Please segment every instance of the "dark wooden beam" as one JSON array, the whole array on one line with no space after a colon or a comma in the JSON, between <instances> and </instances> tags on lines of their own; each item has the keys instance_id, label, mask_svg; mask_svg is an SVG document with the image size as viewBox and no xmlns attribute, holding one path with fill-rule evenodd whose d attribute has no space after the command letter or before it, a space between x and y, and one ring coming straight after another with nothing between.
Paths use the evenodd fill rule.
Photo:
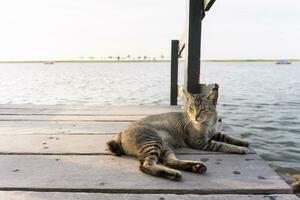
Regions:
<instances>
[{"instance_id":1,"label":"dark wooden beam","mask_svg":"<svg viewBox=\"0 0 300 200\"><path fill-rule=\"evenodd\" d=\"M204 0L204 11L209 11L211 7L212 7L216 0Z\"/></svg>"},{"instance_id":2,"label":"dark wooden beam","mask_svg":"<svg viewBox=\"0 0 300 200\"><path fill-rule=\"evenodd\" d=\"M171 78L170 101L170 105L177 105L177 101L178 91L177 87L178 83L178 66L179 48L179 40L172 40L171 47Z\"/></svg>"},{"instance_id":3,"label":"dark wooden beam","mask_svg":"<svg viewBox=\"0 0 300 200\"><path fill-rule=\"evenodd\" d=\"M204 13L204 0L187 0L187 21L186 26L187 26L186 30L185 51L185 73L184 77L185 87L189 92L194 93L200 93L200 87L199 83L200 73L200 65L201 43L201 31L202 23L201 23Z\"/></svg>"}]
</instances>

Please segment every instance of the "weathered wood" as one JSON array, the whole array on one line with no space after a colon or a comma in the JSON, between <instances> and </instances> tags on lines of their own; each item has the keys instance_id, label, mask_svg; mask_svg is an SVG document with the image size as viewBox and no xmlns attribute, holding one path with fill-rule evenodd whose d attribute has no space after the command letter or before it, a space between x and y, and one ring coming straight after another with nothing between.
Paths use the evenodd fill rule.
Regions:
<instances>
[{"instance_id":1,"label":"weathered wood","mask_svg":"<svg viewBox=\"0 0 300 200\"><path fill-rule=\"evenodd\" d=\"M79 155L86 154L97 154L101 155L107 154L106 150L106 142L112 138L112 135L2 135L0 138L0 154L60 154L58 155L65 154Z\"/></svg>"},{"instance_id":2,"label":"weathered wood","mask_svg":"<svg viewBox=\"0 0 300 200\"><path fill-rule=\"evenodd\" d=\"M171 72L170 95L170 105L177 105L177 99L178 93L177 95L178 88L177 90L178 80L178 65L179 47L179 41L177 40L172 40L171 55Z\"/></svg>"},{"instance_id":3,"label":"weathered wood","mask_svg":"<svg viewBox=\"0 0 300 200\"><path fill-rule=\"evenodd\" d=\"M61 109L75 109L79 110L84 109L96 109L94 108L106 110L110 107L107 106L95 105L74 104L70 105L61 104L53 105L46 105L28 104L0 104L0 109Z\"/></svg>"},{"instance_id":4,"label":"weathered wood","mask_svg":"<svg viewBox=\"0 0 300 200\"><path fill-rule=\"evenodd\" d=\"M82 134L86 135L91 134L110 134L119 132L129 126L129 122L88 122L66 121L0 121L0 135L43 135L47 134L60 135L66 135L66 134L70 135L75 134L75 135Z\"/></svg>"},{"instance_id":5,"label":"weathered wood","mask_svg":"<svg viewBox=\"0 0 300 200\"><path fill-rule=\"evenodd\" d=\"M36 135L53 134L62 135L71 134L69 135L76 134L76 135L81 134L85 135L92 134L110 134L119 132L128 127L130 122L89 122L67 121L0 121L0 135ZM241 135L235 132L225 123L219 123L218 130L227 133L237 136Z\"/></svg>"},{"instance_id":6,"label":"weathered wood","mask_svg":"<svg viewBox=\"0 0 300 200\"><path fill-rule=\"evenodd\" d=\"M202 152L190 149L180 149L176 152L180 159L202 160L208 166L208 172L204 175L200 175L184 172L182 182L175 182L146 175L138 171L138 159L125 156L115 157L107 155L105 151L105 142L111 138L111 133L119 132L127 127L129 122L147 115L173 111L180 111L180 107L133 107L69 106L30 106L20 107L13 105L9 107L0 105L0 120L21 120L19 121L0 121L0 171L0 191L7 190L50 191L52 193L36 192L0 192L0 199L32 199L31 197L38 199L99 199L99 195L104 199L133 198L139 199L178 198L191 199L198 197L209 200L222 198L226 194L257 194L290 193L291 191L288 185L265 164L256 154L240 155L232 155L213 152ZM279 199L293 199L293 195L286 196L242 195L229 195L228 198L239 200L274 198ZM221 123L218 129L223 132L238 136L227 124ZM215 194L197 196L191 195L178 196L174 195L164 195L167 193L184 194ZM110 193L144 193L143 195L125 194L116 196ZM85 194L75 192L99 192L111 194ZM144 195L148 193L158 193L161 195ZM57 191L65 193L55 193Z\"/></svg>"},{"instance_id":7,"label":"weathered wood","mask_svg":"<svg viewBox=\"0 0 300 200\"><path fill-rule=\"evenodd\" d=\"M216 195L192 195L194 194L187 195L165 194L117 194L95 193L71 193L65 192L61 193L55 192L41 192L7 191L2 191L0 194L0 199L7 200L46 200L44 199L51 200L130 200L190 200L196 200L194 199L201 200L299 200L299 198L294 195L288 194L283 194L261 195L232 195L228 194Z\"/></svg>"},{"instance_id":8,"label":"weathered wood","mask_svg":"<svg viewBox=\"0 0 300 200\"><path fill-rule=\"evenodd\" d=\"M0 135L0 154L51 154L66 155L70 154L75 155L107 155L106 146L106 142L110 140L114 135ZM176 154L219 154L219 152L213 152L199 151L194 149L184 148L176 149Z\"/></svg>"},{"instance_id":9,"label":"weathered wood","mask_svg":"<svg viewBox=\"0 0 300 200\"><path fill-rule=\"evenodd\" d=\"M201 22L203 17L204 11L204 4L203 0L187 0L187 21L186 25L185 56L185 70L184 79L185 87L189 92L194 93L200 93L199 81L200 75L200 65L201 43L201 30L202 24Z\"/></svg>"},{"instance_id":10,"label":"weathered wood","mask_svg":"<svg viewBox=\"0 0 300 200\"><path fill-rule=\"evenodd\" d=\"M80 134L84 135L95 134L110 134L119 132L127 128L130 122L76 122L54 121L0 121L0 135L37 135L50 134L65 135ZM240 134L236 132L230 127L225 123L218 123L217 130L218 131L234 135L235 136L240 136Z\"/></svg>"},{"instance_id":11,"label":"weathered wood","mask_svg":"<svg viewBox=\"0 0 300 200\"><path fill-rule=\"evenodd\" d=\"M119 115L97 115L93 116L89 115L82 115L78 116L74 115L0 115L0 121L76 121L89 122L87 121L96 122L130 122L146 117L145 115L131 115L125 116L127 115L123 115L117 116Z\"/></svg>"},{"instance_id":12,"label":"weathered wood","mask_svg":"<svg viewBox=\"0 0 300 200\"><path fill-rule=\"evenodd\" d=\"M112 133L120 132L128 127L129 123L119 122L75 122L77 123L69 122L38 121L30 122L31 121L5 122L1 121L0 124L0 153L3 154L106 154L105 148L105 143L112 137ZM219 123L218 130L224 133L228 133L239 138L240 134L231 129L226 123ZM175 153L182 154L206 154L217 153L215 152L201 152L191 149L178 149ZM252 149L249 153L255 153Z\"/></svg>"},{"instance_id":13,"label":"weathered wood","mask_svg":"<svg viewBox=\"0 0 300 200\"><path fill-rule=\"evenodd\" d=\"M254 154L245 156L235 155L207 155L203 156L195 155L185 155L177 156L181 159L201 160L206 159L205 163L208 168L207 174L199 175L193 173L183 172L183 176L182 181L176 182L143 174L138 169L139 162L136 159L127 157L101 156L71 156L9 155L0 155L0 190L21 190L44 191L69 191L123 193L152 193L201 194L260 194L291 193L291 188L256 155Z\"/></svg>"},{"instance_id":14,"label":"weathered wood","mask_svg":"<svg viewBox=\"0 0 300 200\"><path fill-rule=\"evenodd\" d=\"M181 111L180 106L121 106L113 106L81 105L40 105L22 104L18 105L12 104L0 104L0 114L49 114L82 115L145 115L176 111Z\"/></svg>"}]
</instances>

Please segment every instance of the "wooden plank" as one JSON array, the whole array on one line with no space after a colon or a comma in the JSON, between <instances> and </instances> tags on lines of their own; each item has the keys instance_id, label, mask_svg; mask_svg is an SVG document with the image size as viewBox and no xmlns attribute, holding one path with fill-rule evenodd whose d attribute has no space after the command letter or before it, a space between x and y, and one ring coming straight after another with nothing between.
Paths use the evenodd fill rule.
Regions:
<instances>
[{"instance_id":1,"label":"wooden plank","mask_svg":"<svg viewBox=\"0 0 300 200\"><path fill-rule=\"evenodd\" d=\"M126 116L122 115L114 115L116 116L110 115L106 116L102 115L96 116L86 116L82 115L78 116L74 115L52 115L54 116L48 115L0 115L0 121L80 121L85 122L89 121L100 122L131 122L142 118L146 116L142 115L132 115Z\"/></svg>"},{"instance_id":2,"label":"wooden plank","mask_svg":"<svg viewBox=\"0 0 300 200\"><path fill-rule=\"evenodd\" d=\"M95 109L108 110L112 108L118 108L135 109L141 107L156 109L165 108L170 108L170 106L166 105L142 105L138 106L134 105L102 105L82 104L68 104L70 105L65 104L47 105L27 104L0 104L0 109L46 109L89 109L93 110Z\"/></svg>"},{"instance_id":3,"label":"wooden plank","mask_svg":"<svg viewBox=\"0 0 300 200\"><path fill-rule=\"evenodd\" d=\"M47 115L51 116L56 115L64 115L69 116L67 115L79 116L83 115L84 116L98 116L105 115L103 116L111 115L115 116L116 115L126 115L124 116L131 115L146 115L150 114L163 113L159 110L152 110L154 111L149 110L144 112L144 111L124 110L124 112L122 112L122 110L118 113L114 111L113 110L111 114L109 111L93 110L88 110L68 109L19 109L0 109L0 115ZM126 111L127 112L129 113L127 115Z\"/></svg>"},{"instance_id":4,"label":"wooden plank","mask_svg":"<svg viewBox=\"0 0 300 200\"><path fill-rule=\"evenodd\" d=\"M106 154L105 149L106 148L105 144L112 136L112 134L119 132L127 128L129 124L121 122L82 122L78 123L62 122L26 122L21 121L17 122L0 122L0 153L3 154ZM185 154L198 154L217 153L215 152L200 152L196 150L188 149L179 149L176 153ZM231 135L240 136L229 127L229 126L224 123L220 123L219 131L229 133L234 133ZM255 153L252 149L249 153Z\"/></svg>"},{"instance_id":5,"label":"wooden plank","mask_svg":"<svg viewBox=\"0 0 300 200\"><path fill-rule=\"evenodd\" d=\"M0 114L41 114L47 115L47 114L51 115L55 114L66 115L145 115L176 111L181 111L181 106L99 106L69 105L25 105L13 105L15 104L10 105L0 104Z\"/></svg>"},{"instance_id":6,"label":"wooden plank","mask_svg":"<svg viewBox=\"0 0 300 200\"><path fill-rule=\"evenodd\" d=\"M75 134L110 134L119 132L129 126L129 122L92 122L60 121L0 121L0 135L26 135L30 134L37 135L52 134L56 135Z\"/></svg>"},{"instance_id":7,"label":"wooden plank","mask_svg":"<svg viewBox=\"0 0 300 200\"><path fill-rule=\"evenodd\" d=\"M70 154L75 155L107 155L106 146L106 142L110 140L113 135L0 135L0 154L49 154L66 155ZM194 149L186 148L180 148L176 150L176 154L216 154L219 152L213 152L199 151Z\"/></svg>"},{"instance_id":8,"label":"wooden plank","mask_svg":"<svg viewBox=\"0 0 300 200\"><path fill-rule=\"evenodd\" d=\"M29 109L16 109L4 108L0 108L0 115L23 115L38 114L42 112L44 110L42 109L35 109L37 108Z\"/></svg>"},{"instance_id":9,"label":"wooden plank","mask_svg":"<svg viewBox=\"0 0 300 200\"><path fill-rule=\"evenodd\" d=\"M71 156L9 155L0 155L0 190L18 190L76 192L76 191L89 192L120 193L156 193L163 194L167 193L186 194L272 194L291 193L290 187L268 166L257 155L253 154L244 156L236 155L183 155L178 158L185 159L199 160L206 158L207 173L203 175L194 174L194 173L183 172L182 180L178 182L155 177L144 174L137 169L139 164L136 159L127 157L101 156Z\"/></svg>"},{"instance_id":10,"label":"wooden plank","mask_svg":"<svg viewBox=\"0 0 300 200\"><path fill-rule=\"evenodd\" d=\"M61 104L55 105L45 105L27 104L0 104L0 108L3 109L80 109L93 109L97 108L98 109L102 109L107 110L108 108L107 106L91 105L78 104L77 106L76 104L70 105Z\"/></svg>"},{"instance_id":11,"label":"wooden plank","mask_svg":"<svg viewBox=\"0 0 300 200\"><path fill-rule=\"evenodd\" d=\"M112 138L112 135L2 135L0 138L0 154L101 154L107 154L106 150L106 142Z\"/></svg>"},{"instance_id":12,"label":"wooden plank","mask_svg":"<svg viewBox=\"0 0 300 200\"><path fill-rule=\"evenodd\" d=\"M178 112L182 111L181 106L111 106L113 107L108 107L110 108L106 111L107 115L108 113L113 114L111 113L118 114L143 114L147 115L152 114L156 114L168 112Z\"/></svg>"},{"instance_id":13,"label":"wooden plank","mask_svg":"<svg viewBox=\"0 0 300 200\"><path fill-rule=\"evenodd\" d=\"M83 121L110 122L108 121L115 122L130 122L141 119L149 115L0 115L0 121Z\"/></svg>"},{"instance_id":14,"label":"wooden plank","mask_svg":"<svg viewBox=\"0 0 300 200\"><path fill-rule=\"evenodd\" d=\"M129 126L129 122L81 122L71 121L73 122L65 121L0 121L0 135L25 135L32 134L36 135L51 134L56 134L60 135L65 134L110 134L119 132L123 130ZM239 134L235 132L225 123L219 123L218 130L222 132L229 133L239 137Z\"/></svg>"},{"instance_id":15,"label":"wooden plank","mask_svg":"<svg viewBox=\"0 0 300 200\"><path fill-rule=\"evenodd\" d=\"M283 194L261 195L232 195L228 194L216 195L187 195L165 194L117 194L95 193L83 193L75 192L77 193L63 192L35 192L13 191L0 191L0 199L7 200L46 200L44 199L51 200L124 200L128 199L133 200L196 200L194 199L201 200L299 200L299 198L294 195L290 194Z\"/></svg>"}]
</instances>

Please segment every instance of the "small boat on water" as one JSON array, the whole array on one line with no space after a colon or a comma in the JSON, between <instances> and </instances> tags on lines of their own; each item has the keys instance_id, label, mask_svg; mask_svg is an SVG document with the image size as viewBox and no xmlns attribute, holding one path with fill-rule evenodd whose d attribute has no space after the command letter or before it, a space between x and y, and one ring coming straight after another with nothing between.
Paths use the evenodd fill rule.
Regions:
<instances>
[{"instance_id":1,"label":"small boat on water","mask_svg":"<svg viewBox=\"0 0 300 200\"><path fill-rule=\"evenodd\" d=\"M291 62L289 60L285 59L280 59L282 60L277 60L272 63L276 64L291 64Z\"/></svg>"}]
</instances>

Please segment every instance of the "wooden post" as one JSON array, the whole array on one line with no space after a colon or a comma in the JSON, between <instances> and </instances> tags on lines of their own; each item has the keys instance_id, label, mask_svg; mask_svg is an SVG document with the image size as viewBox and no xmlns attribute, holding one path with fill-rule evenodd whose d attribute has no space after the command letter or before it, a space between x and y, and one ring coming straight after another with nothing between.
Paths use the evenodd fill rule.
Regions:
<instances>
[{"instance_id":1,"label":"wooden post","mask_svg":"<svg viewBox=\"0 0 300 200\"><path fill-rule=\"evenodd\" d=\"M185 87L189 92L194 93L200 93L200 65L201 43L201 29L202 21L204 14L204 0L187 0L187 19L186 26L185 55L186 56L185 61L185 66L184 81Z\"/></svg>"},{"instance_id":2,"label":"wooden post","mask_svg":"<svg viewBox=\"0 0 300 200\"><path fill-rule=\"evenodd\" d=\"M178 92L177 88L178 82L178 56L179 48L179 40L172 40L171 47L171 81L170 98L170 105L177 105L177 100Z\"/></svg>"}]
</instances>

